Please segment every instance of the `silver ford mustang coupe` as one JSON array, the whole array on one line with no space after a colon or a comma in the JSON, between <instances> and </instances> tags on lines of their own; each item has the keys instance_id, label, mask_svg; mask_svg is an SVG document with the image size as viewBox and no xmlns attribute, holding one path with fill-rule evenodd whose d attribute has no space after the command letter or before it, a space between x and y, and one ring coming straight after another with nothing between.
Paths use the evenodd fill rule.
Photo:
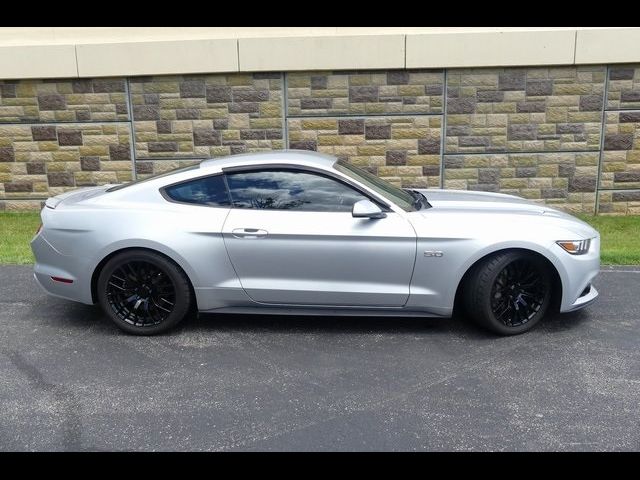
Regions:
<instances>
[{"instance_id":1,"label":"silver ford mustang coupe","mask_svg":"<svg viewBox=\"0 0 640 480\"><path fill-rule=\"evenodd\" d=\"M31 244L36 259L35 278L48 294L88 304L98 303L119 328L134 334L155 334L173 327L192 312L450 317L457 304L477 323L502 335L520 334L532 328L551 308L564 312L583 308L599 295L592 283L599 270L600 237L595 229L566 213L507 194L431 189L417 190L401 189L345 161L313 152L290 150L249 154L206 160L196 165L126 184L85 188L49 198L41 213L42 225Z\"/></svg>"}]
</instances>

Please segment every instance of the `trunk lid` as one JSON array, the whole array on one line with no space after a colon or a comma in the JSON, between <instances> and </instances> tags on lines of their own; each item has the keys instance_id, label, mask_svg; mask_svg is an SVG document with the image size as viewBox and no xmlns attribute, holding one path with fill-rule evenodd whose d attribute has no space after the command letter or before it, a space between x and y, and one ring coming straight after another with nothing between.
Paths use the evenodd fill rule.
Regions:
<instances>
[{"instance_id":1,"label":"trunk lid","mask_svg":"<svg viewBox=\"0 0 640 480\"><path fill-rule=\"evenodd\" d=\"M47 199L44 205L52 210L62 205L66 206L80 202L84 200L98 196L106 192L107 189L116 185L114 184L109 184L98 186L81 188L63 193Z\"/></svg>"}]
</instances>

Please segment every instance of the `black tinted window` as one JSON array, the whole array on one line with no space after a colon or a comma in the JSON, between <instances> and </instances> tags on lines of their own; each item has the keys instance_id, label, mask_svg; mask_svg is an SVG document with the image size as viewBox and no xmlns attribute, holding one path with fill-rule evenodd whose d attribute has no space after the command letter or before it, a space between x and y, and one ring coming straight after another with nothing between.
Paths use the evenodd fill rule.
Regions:
<instances>
[{"instance_id":1,"label":"black tinted window","mask_svg":"<svg viewBox=\"0 0 640 480\"><path fill-rule=\"evenodd\" d=\"M197 204L213 206L229 206L230 203L223 177L222 175L201 178L171 186L165 188L166 195L171 199L176 201Z\"/></svg>"},{"instance_id":2,"label":"black tinted window","mask_svg":"<svg viewBox=\"0 0 640 480\"><path fill-rule=\"evenodd\" d=\"M367 198L345 184L324 176L299 171L279 170L263 170L259 171L236 173L227 175L229 189L234 206L242 208L339 212L351 211L353 203Z\"/></svg>"}]
</instances>

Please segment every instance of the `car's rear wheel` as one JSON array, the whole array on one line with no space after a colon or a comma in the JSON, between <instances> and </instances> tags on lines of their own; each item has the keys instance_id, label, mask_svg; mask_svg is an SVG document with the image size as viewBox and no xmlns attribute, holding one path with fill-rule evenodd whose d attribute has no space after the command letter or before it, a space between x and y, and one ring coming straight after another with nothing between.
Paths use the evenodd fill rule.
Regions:
<instances>
[{"instance_id":1,"label":"car's rear wheel","mask_svg":"<svg viewBox=\"0 0 640 480\"><path fill-rule=\"evenodd\" d=\"M163 332L173 327L183 320L189 312L192 302L192 296L187 277L177 265L162 255L144 250L129 250L116 255L105 264L98 278L97 289L99 303L112 321L120 328L129 333L140 335L151 335Z\"/></svg>"},{"instance_id":2,"label":"car's rear wheel","mask_svg":"<svg viewBox=\"0 0 640 480\"><path fill-rule=\"evenodd\" d=\"M511 335L523 333L534 327L543 317L551 302L552 280L548 267L542 259L532 254L518 251L512 251L497 254L488 258L475 267L465 287L464 300L467 313L480 325L502 335Z\"/></svg>"}]
</instances>

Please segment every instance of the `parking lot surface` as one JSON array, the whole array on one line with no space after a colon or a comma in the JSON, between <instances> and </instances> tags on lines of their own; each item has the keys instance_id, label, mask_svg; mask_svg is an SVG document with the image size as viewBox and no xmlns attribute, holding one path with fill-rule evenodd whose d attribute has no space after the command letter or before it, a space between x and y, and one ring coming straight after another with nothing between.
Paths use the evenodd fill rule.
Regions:
<instances>
[{"instance_id":1,"label":"parking lot surface","mask_svg":"<svg viewBox=\"0 0 640 480\"><path fill-rule=\"evenodd\" d=\"M617 267L603 269L595 283L601 294L597 302L583 311L551 317L525 335L503 338L487 333L459 319L382 318L201 315L170 334L156 337L132 337L118 331L97 308L46 296L34 282L30 266L0 266L0 450L532 450L640 450L640 269Z\"/></svg>"}]
</instances>

